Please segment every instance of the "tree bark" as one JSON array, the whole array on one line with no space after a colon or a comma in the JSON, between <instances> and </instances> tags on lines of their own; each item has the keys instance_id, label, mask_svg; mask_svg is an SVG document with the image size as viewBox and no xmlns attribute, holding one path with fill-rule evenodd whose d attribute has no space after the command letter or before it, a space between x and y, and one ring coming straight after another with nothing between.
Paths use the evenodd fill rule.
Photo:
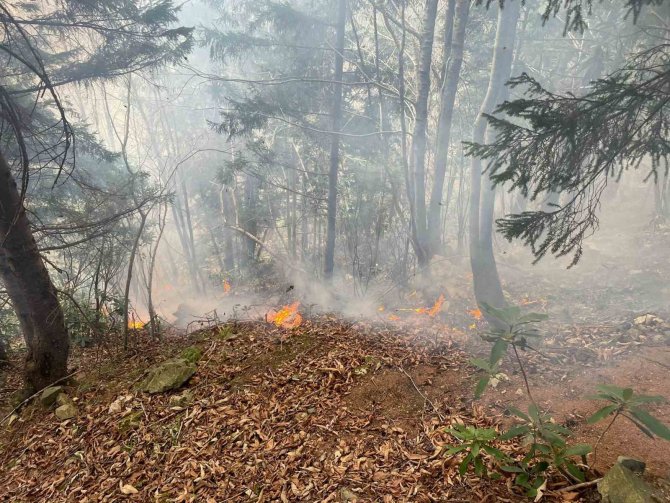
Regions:
<instances>
[{"instance_id":1,"label":"tree bark","mask_svg":"<svg viewBox=\"0 0 670 503\"><path fill-rule=\"evenodd\" d=\"M438 123L434 181L430 198L427 223L430 255L439 254L440 244L440 228L441 204L445 180L455 101L463 59L465 36L465 31L469 16L470 0L457 0L452 42L450 46L450 61L445 73L445 80L441 94L441 108ZM447 24L445 28L445 38L451 35L452 31Z\"/></svg>"},{"instance_id":2,"label":"tree bark","mask_svg":"<svg viewBox=\"0 0 670 503\"><path fill-rule=\"evenodd\" d=\"M342 95L343 59L346 19L346 0L339 0L338 5L335 54L333 94L332 107L332 129L333 133L331 141L330 160L330 165L328 179L327 222L327 232L324 263L324 275L326 279L332 278L334 267L334 260L336 233L337 195L337 188L340 157L339 153L340 141L339 135L342 119Z\"/></svg>"},{"instance_id":3,"label":"tree bark","mask_svg":"<svg viewBox=\"0 0 670 503\"><path fill-rule=\"evenodd\" d=\"M63 312L58 300L56 289L51 280L32 233L20 193L4 155L0 154L0 274L20 323L27 347L26 363L24 372L27 390L31 392L37 391L53 383L67 375L67 361L69 349L69 339Z\"/></svg>"},{"instance_id":4,"label":"tree bark","mask_svg":"<svg viewBox=\"0 0 670 503\"><path fill-rule=\"evenodd\" d=\"M473 156L471 168L471 191L469 223L470 241L470 258L473 275L475 297L479 305L486 303L495 307L504 307L506 303L499 278L492 245L492 231L495 194L494 189L488 179L482 188L482 161ZM517 21L519 17L520 5L519 0L513 0L505 3L505 8L499 9L495 43L489 82L486 94L474 125L473 143L484 143L488 122L483 115L492 113L510 76Z\"/></svg>"},{"instance_id":5,"label":"tree bark","mask_svg":"<svg viewBox=\"0 0 670 503\"><path fill-rule=\"evenodd\" d=\"M417 72L418 92L415 107L415 120L412 144L412 161L414 185L415 216L417 237L416 248L417 260L420 268L424 267L428 261L427 225L426 218L426 183L425 162L428 110L428 102L430 93L432 53L438 0L426 0L421 39L420 60Z\"/></svg>"}]
</instances>

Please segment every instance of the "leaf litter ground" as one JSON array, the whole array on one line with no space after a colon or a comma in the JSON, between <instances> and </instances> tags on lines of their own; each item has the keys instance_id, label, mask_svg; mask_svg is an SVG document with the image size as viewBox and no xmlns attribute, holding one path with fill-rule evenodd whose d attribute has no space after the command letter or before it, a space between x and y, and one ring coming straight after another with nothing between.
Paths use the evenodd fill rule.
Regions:
<instances>
[{"instance_id":1,"label":"leaf litter ground","mask_svg":"<svg viewBox=\"0 0 670 503\"><path fill-rule=\"evenodd\" d=\"M80 416L60 423L51 412L31 405L1 433L0 501L173 501L196 502L253 501L489 502L526 500L508 479L478 479L473 473L458 476L458 459L441 456L442 448L456 442L444 430L455 421L485 427L499 427L506 423L505 405L522 403L521 382L510 364L502 369L510 378L480 403L472 401L475 374L462 347L472 348L472 337L418 326L391 327L342 321L325 315L307 320L300 327L286 331L264 322L238 322L161 343L143 342L132 357L102 363L93 351L78 351L74 361L80 370L70 394L78 400ZM576 428L577 441L595 442L600 426L580 426L597 404L582 399L600 379L623 384L633 382L641 392L668 394L668 346L652 348L619 342L610 329L565 327L572 337L556 337L557 356L529 354L529 366L539 402L555 414L557 420ZM177 394L146 395L133 388L148 365L176 353L191 344L198 344L204 352L196 375L187 386L191 395L185 404L174 400ZM649 441L623 424L612 430L600 448L598 463L604 468L619 454L638 455L647 461L653 474L666 477L670 458L667 443ZM547 501L593 501L587 493L557 492L566 484L557 477L547 494ZM668 407L658 407L654 412L661 420L670 421ZM519 453L519 446L509 442L499 447L513 455ZM576 348L592 347L585 362L577 357Z\"/></svg>"}]
</instances>

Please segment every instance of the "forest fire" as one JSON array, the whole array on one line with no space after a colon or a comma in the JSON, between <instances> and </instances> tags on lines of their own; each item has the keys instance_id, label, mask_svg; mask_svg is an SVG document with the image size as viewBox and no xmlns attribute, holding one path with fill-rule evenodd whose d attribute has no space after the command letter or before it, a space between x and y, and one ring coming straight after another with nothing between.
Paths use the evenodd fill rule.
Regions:
<instances>
[{"instance_id":1,"label":"forest fire","mask_svg":"<svg viewBox=\"0 0 670 503\"><path fill-rule=\"evenodd\" d=\"M266 314L266 321L274 324L279 327L289 329L295 328L301 325L303 320L302 315L297 311L301 303L297 301L285 306L279 311L271 310Z\"/></svg>"},{"instance_id":2,"label":"forest fire","mask_svg":"<svg viewBox=\"0 0 670 503\"><path fill-rule=\"evenodd\" d=\"M223 290L224 294L229 294L232 289L232 287L229 281L228 280L224 280L223 283Z\"/></svg>"},{"instance_id":3,"label":"forest fire","mask_svg":"<svg viewBox=\"0 0 670 503\"><path fill-rule=\"evenodd\" d=\"M139 320L132 319L128 321L128 328L132 330L139 330L143 328L147 324Z\"/></svg>"}]
</instances>

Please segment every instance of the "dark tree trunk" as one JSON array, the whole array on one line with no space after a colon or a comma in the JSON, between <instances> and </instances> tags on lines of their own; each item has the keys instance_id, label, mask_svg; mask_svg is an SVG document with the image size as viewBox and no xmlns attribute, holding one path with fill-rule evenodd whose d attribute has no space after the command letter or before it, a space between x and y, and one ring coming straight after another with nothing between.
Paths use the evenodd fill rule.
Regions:
<instances>
[{"instance_id":1,"label":"dark tree trunk","mask_svg":"<svg viewBox=\"0 0 670 503\"><path fill-rule=\"evenodd\" d=\"M67 375L67 361L69 349L69 340L63 313L57 297L57 293L38 250L18 189L10 168L4 156L0 154L0 274L20 323L27 347L25 374L26 388L32 392L42 389Z\"/></svg>"},{"instance_id":2,"label":"dark tree trunk","mask_svg":"<svg viewBox=\"0 0 670 503\"><path fill-rule=\"evenodd\" d=\"M445 73L445 80L441 94L441 107L438 125L435 164L435 176L429 204L428 217L428 227L430 256L440 252L440 227L441 203L445 179L454 109L455 99L459 81L463 58L465 35L465 31L469 16L470 0L458 0L455 10L455 17L453 33L453 41L450 46L450 61ZM445 39L451 35L452 31L447 23L445 27Z\"/></svg>"},{"instance_id":3,"label":"dark tree trunk","mask_svg":"<svg viewBox=\"0 0 670 503\"><path fill-rule=\"evenodd\" d=\"M417 73L418 91L415 106L415 123L412 144L412 160L414 187L415 215L417 240L416 247L417 260L420 267L426 266L428 259L427 227L426 218L426 184L425 165L426 143L428 112L428 102L430 91L430 81L433 43L437 9L437 0L426 0L421 39L420 60Z\"/></svg>"},{"instance_id":4,"label":"dark tree trunk","mask_svg":"<svg viewBox=\"0 0 670 503\"><path fill-rule=\"evenodd\" d=\"M327 232L324 265L324 276L328 279L332 277L334 268L334 261L336 230L337 202L337 188L340 157L339 153L340 141L339 132L341 128L342 116L342 93L343 61L346 15L346 0L339 0L338 5L336 36L336 51L334 69L334 77L332 108L332 129L333 133L331 141L330 162L328 181L327 222Z\"/></svg>"}]
</instances>

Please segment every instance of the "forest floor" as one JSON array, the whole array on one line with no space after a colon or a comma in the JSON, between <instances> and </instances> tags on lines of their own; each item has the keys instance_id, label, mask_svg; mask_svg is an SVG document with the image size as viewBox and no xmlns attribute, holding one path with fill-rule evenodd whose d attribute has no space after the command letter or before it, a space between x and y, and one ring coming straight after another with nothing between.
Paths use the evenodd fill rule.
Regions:
<instances>
[{"instance_id":1,"label":"forest floor","mask_svg":"<svg viewBox=\"0 0 670 503\"><path fill-rule=\"evenodd\" d=\"M473 400L478 371L468 363L472 356L485 356L490 347L477 336L485 327L474 309L467 264L436 258L428 283L374 301L366 316L313 314L316 296L297 285L290 294L303 301L305 321L289 331L259 319L236 321L153 342L140 330L129 353L123 354L113 346L73 350L70 366L78 371L67 391L79 406L76 418L60 422L52 412L34 404L11 416L10 398L21 386L21 353L14 351L12 366L2 374L0 394L0 501L22 502L173 501L195 502L346 501L375 502L512 502L528 500L506 475L497 480L458 474L458 457L444 457L440 450L456 441L445 430L456 422L502 429L510 424L507 406L526 407L523 381L512 360L505 360L501 369L505 376L479 400ZM541 351L522 354L535 400L558 421L574 431L573 443L595 443L606 424L587 425L585 419L603 405L585 398L601 383L634 387L636 392L670 397L670 260L670 228L640 229L636 212L620 213L590 242L579 266L568 270L548 259L532 268L527 251L501 248L499 265L507 299L529 311L547 312L551 318L542 325ZM617 421L601 442L595 459L588 460L600 474L624 454L647 462L647 477L670 502L670 442L649 439L629 423ZM185 387L191 396L174 401L183 391L148 396L135 388L147 368L194 345L203 349L196 373ZM549 483L543 501L598 501L596 490L559 492L569 484L557 474ZM670 425L670 404L650 405L650 413ZM435 317L415 309L430 305L443 293L447 299ZM519 445L509 441L499 446L513 457L522 451Z\"/></svg>"},{"instance_id":2,"label":"forest floor","mask_svg":"<svg viewBox=\"0 0 670 503\"><path fill-rule=\"evenodd\" d=\"M128 357L109 360L101 350L76 350L72 363L79 370L69 390L80 408L78 417L62 422L37 404L29 406L0 433L0 500L16 502L56 501L255 501L399 501L490 502L527 500L508 478L497 480L457 474L458 459L440 455L441 448L455 442L444 429L455 422L497 428L508 422L504 406L523 404L522 383L511 365L502 369L510 377L479 401L472 400L477 371L468 364L474 335L442 326L436 318L429 327L406 320L405 325L389 327L382 323L350 322L328 316L312 317L293 330L284 330L262 321L232 323L157 343L143 339ZM638 391L669 396L670 325L656 323L636 328L636 341L620 341L629 330L600 326L566 326L554 331L555 358L532 353L526 356L536 400L575 432L576 441L594 443L604 425L585 426L583 419L596 410L599 404L584 399L596 383L633 384ZM623 422L611 429L599 448L596 469L605 469L621 454L645 459L651 479L667 492L663 479L670 474L670 443L651 440ZM139 392L134 387L147 367L194 344L204 351L195 376L188 382L189 403L177 405L170 399L180 392L152 395ZM545 501L598 501L593 493L557 492L567 484L556 477L547 489ZM651 411L662 420L670 423L670 407L662 404ZM5 383L6 389L18 387L19 360ZM519 445L507 442L500 447L512 456L520 452Z\"/></svg>"}]
</instances>

